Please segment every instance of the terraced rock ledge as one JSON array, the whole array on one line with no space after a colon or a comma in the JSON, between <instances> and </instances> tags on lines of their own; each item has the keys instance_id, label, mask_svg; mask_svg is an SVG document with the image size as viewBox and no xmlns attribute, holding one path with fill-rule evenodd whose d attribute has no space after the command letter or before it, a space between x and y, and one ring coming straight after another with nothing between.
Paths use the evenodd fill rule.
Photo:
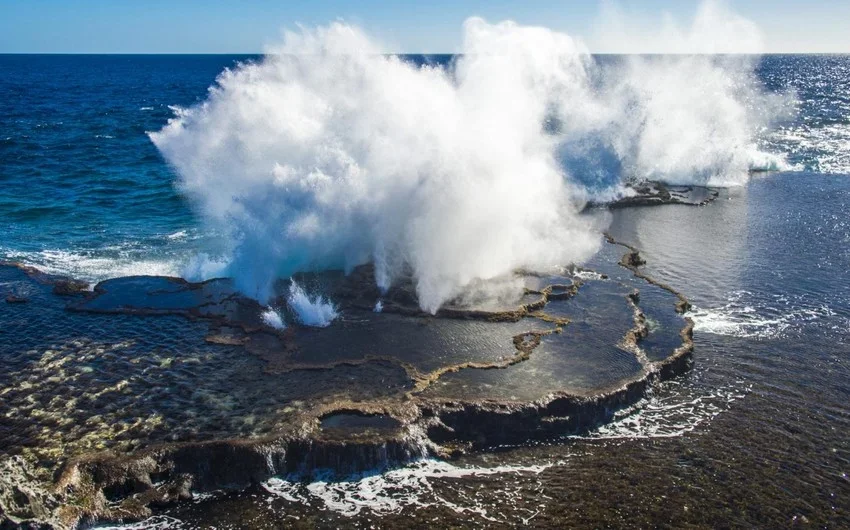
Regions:
<instances>
[{"instance_id":1,"label":"terraced rock ledge","mask_svg":"<svg viewBox=\"0 0 850 530\"><path fill-rule=\"evenodd\" d=\"M135 277L106 280L87 292L76 282L10 263L0 265L0 360L0 528L71 528L96 522L145 518L156 507L190 498L196 492L243 488L280 474L330 468L341 473L386 467L424 456L450 458L461 453L582 433L612 419L616 411L636 404L656 385L690 368L693 322L682 316L688 305L686 297L643 273L640 252L609 237L606 246L586 268L570 267L544 275L518 272L508 281L516 295L497 300L458 301L431 315L419 311L412 284L403 282L383 295L376 290L371 267L360 267L347 276L339 272L298 276L295 280L309 290L325 293L336 303L340 317L325 329L291 324L283 331L266 326L261 315L266 308L238 293L227 279L193 283L178 278ZM272 303L294 322L283 295ZM380 299L383 311L372 310Z\"/></svg>"}]
</instances>

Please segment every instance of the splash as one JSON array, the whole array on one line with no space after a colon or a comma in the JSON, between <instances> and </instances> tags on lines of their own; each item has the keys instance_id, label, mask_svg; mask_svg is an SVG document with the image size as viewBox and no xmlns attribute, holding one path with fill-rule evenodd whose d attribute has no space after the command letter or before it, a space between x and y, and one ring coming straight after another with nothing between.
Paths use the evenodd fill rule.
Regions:
<instances>
[{"instance_id":1,"label":"splash","mask_svg":"<svg viewBox=\"0 0 850 530\"><path fill-rule=\"evenodd\" d=\"M269 306L266 310L262 312L261 317L264 323L269 326L273 328L278 330L282 330L286 328L286 326L279 312Z\"/></svg>"},{"instance_id":2,"label":"splash","mask_svg":"<svg viewBox=\"0 0 850 530\"><path fill-rule=\"evenodd\" d=\"M623 118L616 117L610 122L616 125L605 133L623 165L624 176L639 179L652 179L674 184L732 186L745 184L752 170L781 170L789 167L782 156L761 152L757 145L758 131L785 115L788 96L763 93L754 74L756 58L752 56L669 55L648 57L630 57L618 72L623 81L615 87L609 106Z\"/></svg>"},{"instance_id":3,"label":"splash","mask_svg":"<svg viewBox=\"0 0 850 530\"><path fill-rule=\"evenodd\" d=\"M599 248L599 226L579 213L588 199L621 195L625 180L651 178L675 183L730 184L745 182L755 150L753 138L769 101L754 83L751 60L697 56L632 58L612 61L595 60L580 41L549 29L471 18L464 23L463 52L447 66L421 65L390 55L358 28L343 23L285 33L284 42L261 59L222 73L203 104L178 110L174 119L150 137L178 173L180 186L214 227L230 235L232 249L227 270L241 291L265 303L272 297L274 280L300 271L343 269L374 262L378 287L385 290L402 277L412 276L421 308L434 313L443 303L463 297L471 287L509 276L513 270L546 270L585 260Z\"/></svg>"},{"instance_id":4,"label":"splash","mask_svg":"<svg viewBox=\"0 0 850 530\"><path fill-rule=\"evenodd\" d=\"M289 294L287 300L288 305L297 316L300 323L307 326L320 327L325 327L338 317L337 311L333 304L322 296L318 295L311 297L292 279L289 288Z\"/></svg>"},{"instance_id":5,"label":"splash","mask_svg":"<svg viewBox=\"0 0 850 530\"><path fill-rule=\"evenodd\" d=\"M555 91L581 92L587 55L571 38L539 28L521 28L509 23L492 26L474 18L466 23L467 58L460 58L450 71L437 67L413 65L397 57L384 55L360 30L342 24L286 36L285 44L261 61L222 73L205 103L183 111L152 139L180 174L180 184L212 222L224 225L236 242L229 270L240 289L264 302L271 296L274 279L302 270L352 267L374 261L378 285L384 290L404 274L413 274L421 307L433 312L475 280L495 278L520 268L537 269L585 259L595 251L600 241L589 220L579 218L573 185L553 158L553 139L540 131Z\"/></svg>"},{"instance_id":6,"label":"splash","mask_svg":"<svg viewBox=\"0 0 850 530\"><path fill-rule=\"evenodd\" d=\"M758 25L733 11L725 0L706 0L699 3L691 20L685 21L676 18L668 12L663 12L659 15L631 5L611 0L603 2L589 39L594 51L601 53L678 54L744 54L755 55L763 52L764 38Z\"/></svg>"}]
</instances>

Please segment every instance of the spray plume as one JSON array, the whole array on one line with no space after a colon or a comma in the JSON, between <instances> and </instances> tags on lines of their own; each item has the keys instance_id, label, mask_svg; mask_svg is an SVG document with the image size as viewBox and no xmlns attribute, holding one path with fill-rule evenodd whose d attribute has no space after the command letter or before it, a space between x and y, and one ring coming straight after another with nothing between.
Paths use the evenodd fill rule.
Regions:
<instances>
[{"instance_id":1,"label":"spray plume","mask_svg":"<svg viewBox=\"0 0 850 530\"><path fill-rule=\"evenodd\" d=\"M387 53L359 29L342 23L285 33L282 46L269 50L264 58L222 72L203 103L183 110L151 138L179 175L179 185L209 221L225 229L234 244L227 271L243 292L264 302L271 298L274 279L309 270L346 269L373 261L379 288L386 289L403 275L412 275L422 309L434 312L447 301L461 297L469 286L506 276L516 269L541 270L584 260L598 249L600 228L579 213L588 197L620 193L625 179L650 178L682 183L743 182L751 165L754 129L763 122L754 111L765 98L753 81L751 64L746 61L694 56L595 61L581 42L559 32L507 22L494 25L474 17L464 23L463 52L447 67L418 65Z\"/></svg>"}]
</instances>

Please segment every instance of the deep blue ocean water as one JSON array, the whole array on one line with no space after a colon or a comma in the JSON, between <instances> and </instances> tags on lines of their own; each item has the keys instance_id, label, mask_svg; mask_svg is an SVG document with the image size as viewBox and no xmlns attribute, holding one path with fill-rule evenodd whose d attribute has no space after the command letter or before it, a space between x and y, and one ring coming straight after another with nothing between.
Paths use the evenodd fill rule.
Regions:
<instances>
[{"instance_id":1,"label":"deep blue ocean water","mask_svg":"<svg viewBox=\"0 0 850 530\"><path fill-rule=\"evenodd\" d=\"M160 129L173 114L170 105L189 105L199 102L222 69L250 57L240 56L106 56L0 55L0 222L5 235L0 246L0 255L92 279L123 272L176 273L173 263L192 249L197 225L189 206L174 187L175 177L145 133Z\"/></svg>"}]
</instances>

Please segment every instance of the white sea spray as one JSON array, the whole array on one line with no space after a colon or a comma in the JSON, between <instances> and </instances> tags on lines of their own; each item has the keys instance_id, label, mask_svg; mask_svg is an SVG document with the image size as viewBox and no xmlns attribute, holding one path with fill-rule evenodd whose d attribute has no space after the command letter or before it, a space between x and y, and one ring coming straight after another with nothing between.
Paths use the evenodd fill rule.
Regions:
<instances>
[{"instance_id":1,"label":"white sea spray","mask_svg":"<svg viewBox=\"0 0 850 530\"><path fill-rule=\"evenodd\" d=\"M544 270L585 260L599 248L601 227L579 213L586 200L622 195L624 181L648 178L681 184L742 184L752 169L781 166L782 160L757 151L754 133L766 124L783 99L766 95L753 75L755 58L740 56L677 55L660 57L636 56L613 62L594 59L582 42L564 33L507 22L492 24L474 16L465 22L462 51L449 66L420 65L392 55L357 27L340 22L323 27L286 32L282 44L269 49L265 58L223 71L204 102L190 108L175 108L175 117L151 139L177 171L180 186L208 222L231 239L226 271L240 290L264 303L272 297L274 281L300 271L344 269L372 261L379 289L386 290L401 277L411 273L421 308L431 312L475 286L508 276L513 270ZM712 41L753 25L711 1L699 10L692 26L670 30L670 42L689 54L712 49Z\"/></svg>"}]
</instances>

